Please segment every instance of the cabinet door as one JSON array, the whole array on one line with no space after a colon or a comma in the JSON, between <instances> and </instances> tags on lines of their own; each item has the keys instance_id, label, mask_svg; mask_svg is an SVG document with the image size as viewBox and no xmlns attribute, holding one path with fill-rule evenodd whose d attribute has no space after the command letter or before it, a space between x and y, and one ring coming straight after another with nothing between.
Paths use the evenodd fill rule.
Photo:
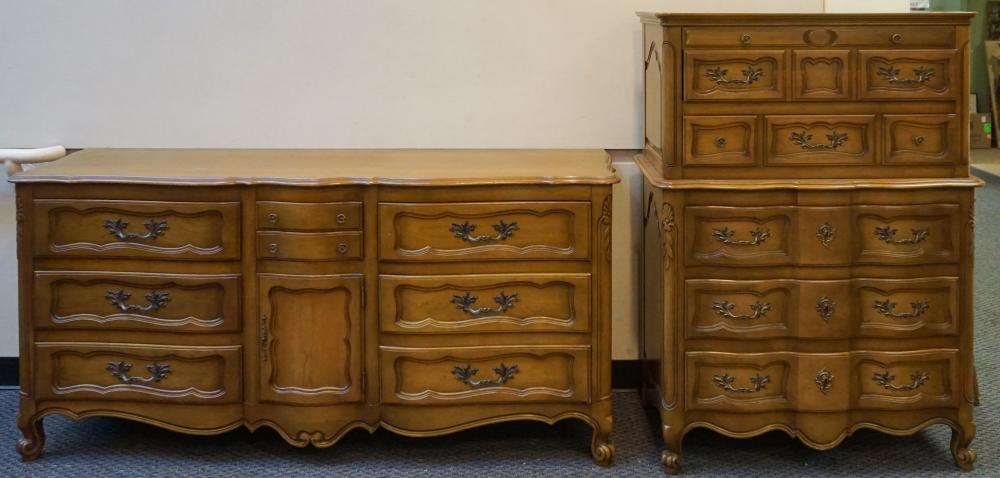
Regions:
<instances>
[{"instance_id":1,"label":"cabinet door","mask_svg":"<svg viewBox=\"0 0 1000 478\"><path fill-rule=\"evenodd\" d=\"M270 274L260 274L260 387L260 401L290 404L319 405L361 401L363 386L361 378L362 280L360 275L314 276L297 276Z\"/></svg>"}]
</instances>

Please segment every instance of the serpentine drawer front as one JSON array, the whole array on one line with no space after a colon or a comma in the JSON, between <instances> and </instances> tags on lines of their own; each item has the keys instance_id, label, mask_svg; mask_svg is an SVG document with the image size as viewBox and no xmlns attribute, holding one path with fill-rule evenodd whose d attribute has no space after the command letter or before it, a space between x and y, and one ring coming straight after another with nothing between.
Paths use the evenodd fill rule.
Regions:
<instances>
[{"instance_id":1,"label":"serpentine drawer front","mask_svg":"<svg viewBox=\"0 0 1000 478\"><path fill-rule=\"evenodd\" d=\"M13 176L17 192L21 389L18 450L25 461L40 457L44 444L43 417L56 413L73 417L116 416L193 434L218 434L240 427L271 427L292 446L330 447L356 427L372 431L380 427L409 436L440 435L517 418L550 423L572 417L591 426L591 453L596 463L607 466L616 452L611 442L611 185L618 182L605 151L593 150L84 150Z\"/></svg>"},{"instance_id":2,"label":"serpentine drawer front","mask_svg":"<svg viewBox=\"0 0 1000 478\"><path fill-rule=\"evenodd\" d=\"M860 427L896 435L909 435L933 424L945 424L953 430L951 449L957 466L970 470L975 459L973 408L979 401L972 350L973 310L974 189L982 183L968 174L969 13L717 15L641 13L644 75L644 149L635 159L643 175L643 245L641 259L641 347L647 404L659 412L666 449L660 457L668 473L679 473L683 435L697 426L744 438L779 429L819 450L832 448Z\"/></svg>"}]
</instances>

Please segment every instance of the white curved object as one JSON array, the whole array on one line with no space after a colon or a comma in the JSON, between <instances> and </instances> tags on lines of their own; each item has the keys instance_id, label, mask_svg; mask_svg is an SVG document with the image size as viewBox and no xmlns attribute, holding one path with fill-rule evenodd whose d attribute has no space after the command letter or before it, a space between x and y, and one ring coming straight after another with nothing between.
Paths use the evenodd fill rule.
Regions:
<instances>
[{"instance_id":1,"label":"white curved object","mask_svg":"<svg viewBox=\"0 0 1000 478\"><path fill-rule=\"evenodd\" d=\"M18 173L23 171L22 165L36 163L49 162L66 156L66 149L62 146L52 146L48 147L31 149L0 149L0 160L4 161L7 176L10 177Z\"/></svg>"}]
</instances>

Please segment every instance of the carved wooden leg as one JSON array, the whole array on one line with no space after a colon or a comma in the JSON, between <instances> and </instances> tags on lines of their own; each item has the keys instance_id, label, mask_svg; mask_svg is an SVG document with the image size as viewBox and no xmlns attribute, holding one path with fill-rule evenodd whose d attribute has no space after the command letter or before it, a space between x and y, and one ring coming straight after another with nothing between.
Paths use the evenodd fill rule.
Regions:
<instances>
[{"instance_id":1,"label":"carved wooden leg","mask_svg":"<svg viewBox=\"0 0 1000 478\"><path fill-rule=\"evenodd\" d=\"M975 429L963 429L953 428L950 448L954 458L956 465L964 471L971 471L977 456L975 451L969 447L975 435Z\"/></svg>"},{"instance_id":2,"label":"carved wooden leg","mask_svg":"<svg viewBox=\"0 0 1000 478\"><path fill-rule=\"evenodd\" d=\"M19 439L16 445L16 449L22 455L22 461L32 461L38 458L42 454L45 439L45 435L44 431L42 418L29 418L23 421L19 416L18 423L18 427L22 433L23 438Z\"/></svg>"},{"instance_id":3,"label":"carved wooden leg","mask_svg":"<svg viewBox=\"0 0 1000 478\"><path fill-rule=\"evenodd\" d=\"M661 461L665 468L666 474L674 475L680 473L681 456L682 458L681 445L683 435L680 428L664 424L662 427L662 433L666 448L661 454Z\"/></svg>"},{"instance_id":4,"label":"carved wooden leg","mask_svg":"<svg viewBox=\"0 0 1000 478\"><path fill-rule=\"evenodd\" d=\"M615 446L610 442L611 424L611 417L609 416L600 421L600 425L594 427L592 442L592 456L596 464L603 466L608 466L613 459L615 452Z\"/></svg>"}]
</instances>

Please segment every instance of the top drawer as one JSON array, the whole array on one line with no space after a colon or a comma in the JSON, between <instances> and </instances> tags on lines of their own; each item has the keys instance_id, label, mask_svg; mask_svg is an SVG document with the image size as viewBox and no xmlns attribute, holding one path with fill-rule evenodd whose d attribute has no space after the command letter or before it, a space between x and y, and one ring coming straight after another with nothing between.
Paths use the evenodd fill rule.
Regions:
<instances>
[{"instance_id":1,"label":"top drawer","mask_svg":"<svg viewBox=\"0 0 1000 478\"><path fill-rule=\"evenodd\" d=\"M394 261L438 261L590 259L590 202L562 202L431 203L383 203L379 205L380 259Z\"/></svg>"},{"instance_id":2,"label":"top drawer","mask_svg":"<svg viewBox=\"0 0 1000 478\"><path fill-rule=\"evenodd\" d=\"M893 26L837 27L752 27L744 28L722 27L702 27L685 29L685 46L692 47L774 46L812 46L817 47L840 46L875 46L898 47L927 46L945 47L954 45L955 29L950 26Z\"/></svg>"},{"instance_id":3,"label":"top drawer","mask_svg":"<svg viewBox=\"0 0 1000 478\"><path fill-rule=\"evenodd\" d=\"M312 203L301 203L262 201L257 201L257 223L260 230L320 231L347 230L357 230L361 228L362 222L362 202Z\"/></svg>"},{"instance_id":4,"label":"top drawer","mask_svg":"<svg viewBox=\"0 0 1000 478\"><path fill-rule=\"evenodd\" d=\"M227 260L240 258L240 227L238 203L75 200L35 200L34 249L36 256L142 257L161 259L205 260Z\"/></svg>"}]
</instances>

